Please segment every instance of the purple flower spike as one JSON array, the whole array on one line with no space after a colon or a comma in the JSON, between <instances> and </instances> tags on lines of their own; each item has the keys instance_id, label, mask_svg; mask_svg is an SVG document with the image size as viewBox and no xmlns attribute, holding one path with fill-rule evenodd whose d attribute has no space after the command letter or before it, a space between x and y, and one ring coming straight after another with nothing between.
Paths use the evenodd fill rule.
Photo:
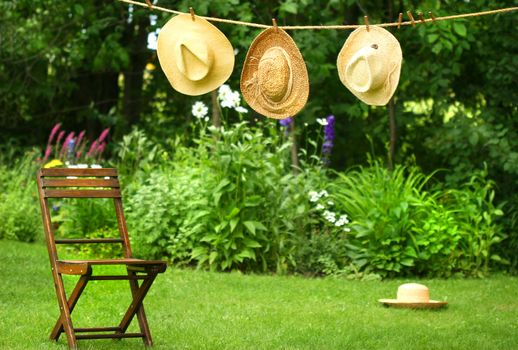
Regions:
<instances>
[{"instance_id":1,"label":"purple flower spike","mask_svg":"<svg viewBox=\"0 0 518 350\"><path fill-rule=\"evenodd\" d=\"M284 127L288 127L293 121L293 118L291 117L290 117L283 119L279 120L279 124Z\"/></svg>"},{"instance_id":2,"label":"purple flower spike","mask_svg":"<svg viewBox=\"0 0 518 350\"><path fill-rule=\"evenodd\" d=\"M279 123L281 126L286 128L285 132L285 136L288 136L290 128L290 126L293 122L293 118L291 117L290 117L283 119L279 120Z\"/></svg>"},{"instance_id":3,"label":"purple flower spike","mask_svg":"<svg viewBox=\"0 0 518 350\"><path fill-rule=\"evenodd\" d=\"M330 156L334 145L335 133L335 119L334 115L330 115L326 118L327 124L324 128L324 141L322 147L323 161L325 165L330 165Z\"/></svg>"}]
</instances>

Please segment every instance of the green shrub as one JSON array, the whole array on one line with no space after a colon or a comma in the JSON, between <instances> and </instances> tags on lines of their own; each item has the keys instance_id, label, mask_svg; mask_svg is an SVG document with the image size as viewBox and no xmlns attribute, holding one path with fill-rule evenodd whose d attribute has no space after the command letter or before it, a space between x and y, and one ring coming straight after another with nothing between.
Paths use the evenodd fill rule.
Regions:
<instances>
[{"instance_id":1,"label":"green shrub","mask_svg":"<svg viewBox=\"0 0 518 350\"><path fill-rule=\"evenodd\" d=\"M474 172L460 188L447 191L448 195L445 199L445 203L454 214L459 227L458 231L462 238L459 242L462 253L459 263L462 264L461 269L475 275L482 275L487 273L491 264L506 264L510 263L495 253L495 246L499 244L507 237L504 233L500 220L504 214L500 206L496 207L494 203L495 192L494 188L495 182L487 178L487 168Z\"/></svg>"},{"instance_id":2,"label":"green shrub","mask_svg":"<svg viewBox=\"0 0 518 350\"><path fill-rule=\"evenodd\" d=\"M43 237L43 228L40 211L36 182L36 174L39 164L36 160L38 152L33 150L32 152L26 153L24 157L14 161L5 159L0 167L0 239L10 239L30 242Z\"/></svg>"},{"instance_id":3,"label":"green shrub","mask_svg":"<svg viewBox=\"0 0 518 350\"><path fill-rule=\"evenodd\" d=\"M389 171L378 162L374 162L370 167L360 168L344 173L338 173L331 189L331 196L340 208L352 218L351 232L346 233L347 259L341 263L344 267L351 263L358 271L373 272L382 276L410 275L447 276L457 273L468 275L480 275L487 272L490 262L506 262L493 252L492 246L501 242L504 236L496 223L497 218L503 214L502 210L493 206L494 195L493 182L486 178L487 172L476 173L461 189L453 190L438 187L429 190L425 189L431 176L426 176L415 167L396 166L393 171Z\"/></svg>"},{"instance_id":4,"label":"green shrub","mask_svg":"<svg viewBox=\"0 0 518 350\"><path fill-rule=\"evenodd\" d=\"M300 190L305 177L293 175L290 168L289 147L275 126L265 129L262 124L254 128L243 122L224 128L209 128L207 133L202 130L199 138L195 140L196 147L177 146L172 163L149 175L144 184L136 186L127 199L127 216L130 223L132 236L142 254L155 257L167 257L177 262L194 262L199 266L217 270L268 271L284 272L296 263L293 259L294 238L304 230L308 207L305 193Z\"/></svg>"}]
</instances>

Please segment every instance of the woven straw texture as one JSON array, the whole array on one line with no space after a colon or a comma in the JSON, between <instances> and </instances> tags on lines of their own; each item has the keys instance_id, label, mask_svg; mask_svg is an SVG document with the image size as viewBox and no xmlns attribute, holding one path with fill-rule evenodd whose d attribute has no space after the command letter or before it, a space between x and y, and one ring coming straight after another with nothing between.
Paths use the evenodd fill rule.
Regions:
<instances>
[{"instance_id":1,"label":"woven straw texture","mask_svg":"<svg viewBox=\"0 0 518 350\"><path fill-rule=\"evenodd\" d=\"M354 30L347 39L338 56L337 62L337 66L340 79L345 86L358 98L366 104L381 106L386 105L395 92L399 81L402 61L402 51L398 40L389 32L381 27L371 26L368 32L365 26ZM360 89L360 82L365 82L365 89ZM373 84L366 83L372 81Z\"/></svg>"},{"instance_id":2,"label":"woven straw texture","mask_svg":"<svg viewBox=\"0 0 518 350\"><path fill-rule=\"evenodd\" d=\"M190 15L185 14L174 17L165 24L159 34L157 45L157 52L160 64L167 78L174 89L184 94L194 96L204 94L216 89L230 77L234 66L234 54L233 47L224 34L213 25L204 19L196 16L194 21Z\"/></svg>"},{"instance_id":3,"label":"woven straw texture","mask_svg":"<svg viewBox=\"0 0 518 350\"><path fill-rule=\"evenodd\" d=\"M249 106L261 115L276 119L284 119L296 115L306 104L309 94L309 82L307 70L303 57L292 38L282 29L273 27L265 30L258 35L251 44L244 63L240 84L242 94Z\"/></svg>"}]
</instances>

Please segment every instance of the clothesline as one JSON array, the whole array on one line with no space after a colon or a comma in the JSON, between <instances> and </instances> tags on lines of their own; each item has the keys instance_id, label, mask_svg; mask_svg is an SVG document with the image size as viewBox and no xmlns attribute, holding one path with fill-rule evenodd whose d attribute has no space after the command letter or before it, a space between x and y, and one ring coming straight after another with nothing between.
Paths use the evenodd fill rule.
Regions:
<instances>
[{"instance_id":1,"label":"clothesline","mask_svg":"<svg viewBox=\"0 0 518 350\"><path fill-rule=\"evenodd\" d=\"M410 19L409 21L402 21L402 14L399 15L399 20L395 22L376 24L370 24L381 27L396 27L421 24L432 22L456 19L510 12L518 10L518 7L512 7L494 10L439 17L434 17L432 13L429 11L430 18L425 18L421 12L418 16L419 18L415 19L410 11L407 13ZM355 29L369 24L368 19L369 18L365 17L365 24L347 25L320 25L298 26L277 26L280 28L287 30L338 30ZM273 25L268 25L256 23L233 20L221 18L195 15L197 16L211 22L219 22L258 28L269 28ZM152 6L150 1L149 3L130 0L118 0L118 1L139 6L151 8L149 9L175 14L186 14L183 12L153 5Z\"/></svg>"}]
</instances>

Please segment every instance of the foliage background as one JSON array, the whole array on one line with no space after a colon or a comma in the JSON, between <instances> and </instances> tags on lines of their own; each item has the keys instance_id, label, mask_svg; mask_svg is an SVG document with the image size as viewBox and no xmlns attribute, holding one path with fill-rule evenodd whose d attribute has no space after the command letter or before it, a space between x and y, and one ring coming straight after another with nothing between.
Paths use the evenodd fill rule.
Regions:
<instances>
[{"instance_id":1,"label":"foliage background","mask_svg":"<svg viewBox=\"0 0 518 350\"><path fill-rule=\"evenodd\" d=\"M474 197L465 198L453 190L449 197L468 203L478 197L474 211L465 217L473 219L476 212L481 215L480 222L488 222L480 208L489 205L491 228L496 218L504 242L496 247L498 255L516 268L518 200L517 192L518 142L516 73L518 69L518 44L514 38L516 13L509 13L392 30L402 45L404 60L400 83L393 101L386 107L369 107L356 100L339 82L335 64L337 54L349 32L337 31L298 31L291 33L305 58L311 83L309 103L296 119L299 145L309 145L318 138L319 126L314 120L330 114L336 115L337 136L330 167L339 171L360 165L368 167L368 154L382 159L381 167L418 166L425 175L435 171L434 180L440 182L446 192L452 189L462 190L474 182L480 187L469 189ZM113 129L113 146L119 141L131 148L130 132L135 125L147 136L132 138L148 146L146 156L124 151L124 147L110 149L112 156L123 160L118 165L126 167L137 185L143 181L136 169L145 171L157 167L164 151L173 155L177 139L192 147L199 133L192 128L191 106L198 98L210 105L212 97L190 98L173 91L160 69L155 52L147 48L147 36L166 22L170 16L112 1L90 0L79 2L59 2L48 0L20 0L0 2L0 148L6 176L23 173L10 170L25 151L45 144L50 127L60 121L67 130L86 130L90 138L108 126ZM363 15L368 15L372 24L396 20L399 12L432 12L437 16L515 6L517 1L473 0L469 1L405 0L370 1L348 0L318 1L269 0L253 2L238 0L203 1L163 0L158 5L186 11L191 5L198 14L269 23L273 17L283 24L313 24L362 23ZM251 28L218 24L237 50L236 66L228 83L233 87L239 86L239 76L248 46L259 31ZM23 194L24 186L4 184L9 190L3 198L4 215L17 207L14 203L16 197L30 198L33 193L29 186ZM443 217L456 216L445 203L438 211ZM253 124L262 117L250 113L246 118ZM328 260L315 263L339 271ZM237 115L226 116L228 123L239 121ZM206 160L208 167L218 164L216 160ZM265 121L265 128L273 127L274 121ZM187 162L186 154L176 160ZM486 180L472 182L481 175ZM344 252L334 251L336 257ZM498 215L501 207L505 215Z\"/></svg>"}]
</instances>

